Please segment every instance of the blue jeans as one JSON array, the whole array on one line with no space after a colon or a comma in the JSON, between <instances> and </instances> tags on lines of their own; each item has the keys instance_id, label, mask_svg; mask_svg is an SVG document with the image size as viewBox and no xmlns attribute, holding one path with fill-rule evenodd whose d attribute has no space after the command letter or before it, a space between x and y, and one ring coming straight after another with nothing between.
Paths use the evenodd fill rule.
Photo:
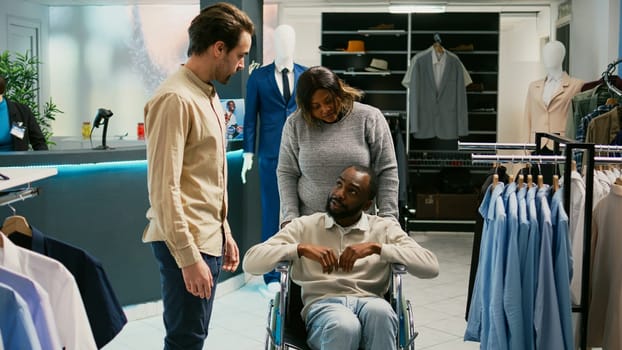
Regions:
<instances>
[{"instance_id":1,"label":"blue jeans","mask_svg":"<svg viewBox=\"0 0 622 350\"><path fill-rule=\"evenodd\" d=\"M397 349L396 342L398 327L398 321L396 313L385 299L376 297L347 297L331 297L313 303L310 307L306 318L307 342L310 347L315 350L355 350L359 349L374 350L379 349L388 350Z\"/></svg>"},{"instance_id":2,"label":"blue jeans","mask_svg":"<svg viewBox=\"0 0 622 350\"><path fill-rule=\"evenodd\" d=\"M222 263L222 257L216 257L205 254L201 254L211 271L214 283L210 299L202 299L191 294L186 289L181 270L177 265L168 248L164 242L152 242L151 245L154 256L158 262L160 271L163 306L163 317L166 333L164 344L164 350L201 350L208 334L208 330L217 283Z\"/></svg>"}]
</instances>

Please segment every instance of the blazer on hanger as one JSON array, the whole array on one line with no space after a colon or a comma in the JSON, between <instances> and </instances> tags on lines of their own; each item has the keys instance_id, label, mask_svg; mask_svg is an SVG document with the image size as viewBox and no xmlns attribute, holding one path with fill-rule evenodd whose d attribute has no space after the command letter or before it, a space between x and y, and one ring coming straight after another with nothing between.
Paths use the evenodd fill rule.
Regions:
<instances>
[{"instance_id":1,"label":"blazer on hanger","mask_svg":"<svg viewBox=\"0 0 622 350\"><path fill-rule=\"evenodd\" d=\"M434 75L432 57L432 50L430 52L418 58L412 70L409 84L410 90L410 109L409 113L410 133L414 133L414 137L420 139L437 137L441 139L456 139L460 136L468 135L468 120L467 99L464 79L465 75L460 60L454 55L447 55L440 87L437 90Z\"/></svg>"},{"instance_id":2,"label":"blazer on hanger","mask_svg":"<svg viewBox=\"0 0 622 350\"><path fill-rule=\"evenodd\" d=\"M275 77L275 62L254 70L247 81L247 90L245 102L244 135L243 147L244 152L257 153L259 157L278 159L280 143L283 126L287 117L297 109L295 94L298 77L308 68L294 62L294 83L290 99L286 102L278 87ZM259 141L256 149L257 132L259 135ZM256 129L259 117L259 130Z\"/></svg>"}]
</instances>

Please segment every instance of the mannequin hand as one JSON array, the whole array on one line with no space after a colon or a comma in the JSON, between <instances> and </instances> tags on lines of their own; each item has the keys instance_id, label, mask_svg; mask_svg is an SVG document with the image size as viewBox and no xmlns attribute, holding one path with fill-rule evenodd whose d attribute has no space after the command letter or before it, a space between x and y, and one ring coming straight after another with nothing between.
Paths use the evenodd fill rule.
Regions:
<instances>
[{"instance_id":1,"label":"mannequin hand","mask_svg":"<svg viewBox=\"0 0 622 350\"><path fill-rule=\"evenodd\" d=\"M246 182L246 172L250 170L251 170L253 163L253 153L243 153L243 164L241 172L241 176L242 182L244 185Z\"/></svg>"}]
</instances>

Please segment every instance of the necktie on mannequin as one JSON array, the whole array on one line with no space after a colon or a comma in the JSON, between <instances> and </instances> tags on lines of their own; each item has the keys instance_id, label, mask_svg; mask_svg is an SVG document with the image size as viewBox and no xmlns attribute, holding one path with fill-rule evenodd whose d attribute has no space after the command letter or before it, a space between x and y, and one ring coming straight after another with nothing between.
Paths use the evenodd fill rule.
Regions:
<instances>
[{"instance_id":1,"label":"necktie on mannequin","mask_svg":"<svg viewBox=\"0 0 622 350\"><path fill-rule=\"evenodd\" d=\"M285 68L281 70L282 75L283 91L283 96L286 102L288 102L291 96L290 88L289 85L288 70L289 69Z\"/></svg>"}]
</instances>

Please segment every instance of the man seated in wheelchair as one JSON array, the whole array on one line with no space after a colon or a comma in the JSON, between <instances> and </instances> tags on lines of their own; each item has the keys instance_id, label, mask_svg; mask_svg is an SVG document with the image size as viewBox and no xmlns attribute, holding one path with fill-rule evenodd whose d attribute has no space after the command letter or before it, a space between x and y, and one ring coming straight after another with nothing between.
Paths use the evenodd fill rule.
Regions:
<instances>
[{"instance_id":1,"label":"man seated in wheelchair","mask_svg":"<svg viewBox=\"0 0 622 350\"><path fill-rule=\"evenodd\" d=\"M398 330L398 318L390 304L383 297L388 290L391 276L391 263L404 264L409 273L421 278L432 278L438 275L439 267L436 255L421 246L404 232L396 220L364 213L372 203L377 191L377 177L369 168L350 166L341 173L327 199L326 213L316 213L293 220L270 239L249 249L244 258L243 267L246 272L256 275L261 275L272 270L279 261L288 260L292 262L291 271L292 281L301 286L303 303L302 316L306 326L308 345L313 349L362 349L377 350L396 349L396 338Z\"/></svg>"}]
</instances>

